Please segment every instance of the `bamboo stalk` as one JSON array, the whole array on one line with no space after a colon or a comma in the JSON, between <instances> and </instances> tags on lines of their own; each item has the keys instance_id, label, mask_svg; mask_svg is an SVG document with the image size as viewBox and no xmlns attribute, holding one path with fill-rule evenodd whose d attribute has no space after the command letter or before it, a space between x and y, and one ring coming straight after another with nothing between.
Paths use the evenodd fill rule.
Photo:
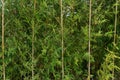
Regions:
<instances>
[{"instance_id":1,"label":"bamboo stalk","mask_svg":"<svg viewBox=\"0 0 120 80\"><path fill-rule=\"evenodd\" d=\"M61 14L61 24L60 22L61 28L61 32L62 36L61 39L62 37L61 43L62 51L61 55L62 53L62 80L64 79L64 36L63 38L64 34L64 33L63 29L64 31L63 26L63 11L62 6L63 8L62 0L60 0L60 4Z\"/></svg>"},{"instance_id":2,"label":"bamboo stalk","mask_svg":"<svg viewBox=\"0 0 120 80\"><path fill-rule=\"evenodd\" d=\"M32 23L32 28L33 26L32 31L32 80L34 80L34 20Z\"/></svg>"},{"instance_id":3,"label":"bamboo stalk","mask_svg":"<svg viewBox=\"0 0 120 80\"><path fill-rule=\"evenodd\" d=\"M115 22L114 27L114 42L116 45L116 32L117 20L117 14L118 10L117 12L118 8L117 3L117 0L116 0L115 13L115 20L114 24Z\"/></svg>"},{"instance_id":4,"label":"bamboo stalk","mask_svg":"<svg viewBox=\"0 0 120 80\"><path fill-rule=\"evenodd\" d=\"M3 80L7 79L5 77L5 68L4 55L4 26L5 28L4 21L4 9L5 5L4 4L4 0L1 0L2 4L2 53L3 65Z\"/></svg>"},{"instance_id":5,"label":"bamboo stalk","mask_svg":"<svg viewBox=\"0 0 120 80\"><path fill-rule=\"evenodd\" d=\"M34 10L33 15L32 28L32 80L34 80L34 39L35 35L34 30L35 24L34 19L35 15L34 17L35 13L36 7L36 0L34 0Z\"/></svg>"},{"instance_id":6,"label":"bamboo stalk","mask_svg":"<svg viewBox=\"0 0 120 80\"><path fill-rule=\"evenodd\" d=\"M88 80L90 80L90 71L91 73L90 68L91 68L90 65L91 67L90 61L91 49L90 51L91 47L90 48L91 44L91 40L90 42L91 38L91 7L92 9L91 5L92 6L91 2L93 1L90 0L89 5L89 31L88 35L89 35L88 48L89 59L88 66Z\"/></svg>"},{"instance_id":7,"label":"bamboo stalk","mask_svg":"<svg viewBox=\"0 0 120 80\"><path fill-rule=\"evenodd\" d=\"M117 4L117 0L116 1L115 12L115 16L114 29L114 43L113 41L114 45L116 45L116 33L117 21L117 12L118 8ZM115 72L114 74L114 69L113 67L112 73L113 77L112 80L114 80L114 76ZM114 58L113 57L113 66L115 62Z\"/></svg>"}]
</instances>

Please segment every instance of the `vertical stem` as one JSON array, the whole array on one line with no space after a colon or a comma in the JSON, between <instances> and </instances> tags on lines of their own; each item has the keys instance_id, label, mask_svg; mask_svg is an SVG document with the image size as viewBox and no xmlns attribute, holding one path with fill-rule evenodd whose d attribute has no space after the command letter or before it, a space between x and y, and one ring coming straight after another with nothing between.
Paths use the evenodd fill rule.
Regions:
<instances>
[{"instance_id":1,"label":"vertical stem","mask_svg":"<svg viewBox=\"0 0 120 80\"><path fill-rule=\"evenodd\" d=\"M34 20L32 23L32 80L34 80Z\"/></svg>"},{"instance_id":2,"label":"vertical stem","mask_svg":"<svg viewBox=\"0 0 120 80\"><path fill-rule=\"evenodd\" d=\"M61 14L61 24L60 22L61 28L62 39L61 43L62 51L62 80L64 79L64 33L63 29L64 31L63 26L63 11L62 6L63 8L62 1L63 0L60 0L60 4Z\"/></svg>"},{"instance_id":3,"label":"vertical stem","mask_svg":"<svg viewBox=\"0 0 120 80\"><path fill-rule=\"evenodd\" d=\"M4 4L4 0L1 0L2 4L2 53L3 65L3 80L5 80L5 68L4 55L4 26L5 28L4 21L4 6L5 8Z\"/></svg>"},{"instance_id":4,"label":"vertical stem","mask_svg":"<svg viewBox=\"0 0 120 80\"><path fill-rule=\"evenodd\" d=\"M34 23L35 14L36 4L36 0L34 0L34 8L33 15L32 28L32 80L34 80L34 40L35 34L34 33L35 21Z\"/></svg>"},{"instance_id":5,"label":"vertical stem","mask_svg":"<svg viewBox=\"0 0 120 80\"><path fill-rule=\"evenodd\" d=\"M90 43L91 37L91 0L90 0L89 7L89 31L88 35L89 35L88 48L89 57L88 68L88 80L90 80L90 64L91 66L90 62L90 58L91 52L90 47L91 49L90 45L91 47L91 41Z\"/></svg>"},{"instance_id":6,"label":"vertical stem","mask_svg":"<svg viewBox=\"0 0 120 80\"><path fill-rule=\"evenodd\" d=\"M115 18L114 31L114 42L116 45L116 32L117 20L117 11L118 7L117 6L117 0L116 0L115 13Z\"/></svg>"},{"instance_id":7,"label":"vertical stem","mask_svg":"<svg viewBox=\"0 0 120 80\"><path fill-rule=\"evenodd\" d=\"M117 0L116 1L115 12L115 16L114 29L114 43L113 41L114 45L116 45L116 33L117 21L117 11L118 9L117 4ZM114 69L113 67L112 73L113 77L112 80L114 80ZM113 66L114 64L114 57L113 59Z\"/></svg>"}]
</instances>

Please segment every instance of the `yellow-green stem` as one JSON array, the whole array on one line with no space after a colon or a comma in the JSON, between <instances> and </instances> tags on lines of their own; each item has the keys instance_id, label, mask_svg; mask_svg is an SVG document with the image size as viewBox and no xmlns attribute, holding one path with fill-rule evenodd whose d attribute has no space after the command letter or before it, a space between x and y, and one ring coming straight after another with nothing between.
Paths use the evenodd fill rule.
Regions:
<instances>
[{"instance_id":1,"label":"yellow-green stem","mask_svg":"<svg viewBox=\"0 0 120 80\"><path fill-rule=\"evenodd\" d=\"M34 34L35 21L34 22L35 18L34 20L35 16L36 4L36 0L34 0L34 8L33 13L33 17L32 21L33 19L32 24L32 80L34 80L34 42L35 32Z\"/></svg>"},{"instance_id":2,"label":"yellow-green stem","mask_svg":"<svg viewBox=\"0 0 120 80\"><path fill-rule=\"evenodd\" d=\"M113 44L116 45L116 33L117 21L117 11L118 9L117 4L117 0L116 1L115 12L115 16L114 29L114 40ZM113 77L112 80L114 80L114 69L113 67L112 73ZM113 57L113 66L115 61Z\"/></svg>"}]
</instances>

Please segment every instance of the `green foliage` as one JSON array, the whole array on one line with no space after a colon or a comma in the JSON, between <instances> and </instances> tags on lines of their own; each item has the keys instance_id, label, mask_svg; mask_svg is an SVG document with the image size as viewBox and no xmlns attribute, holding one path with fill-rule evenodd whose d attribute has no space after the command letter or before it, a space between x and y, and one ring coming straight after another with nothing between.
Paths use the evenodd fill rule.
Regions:
<instances>
[{"instance_id":1,"label":"green foliage","mask_svg":"<svg viewBox=\"0 0 120 80\"><path fill-rule=\"evenodd\" d=\"M98 72L98 79L101 80L109 80L115 77L113 75L112 73L113 69L118 70L116 71L120 71L120 67L115 64L114 63L114 59L120 59L120 57L116 56L115 53L116 52L109 51L111 52L107 54L103 63L102 65L101 63L101 68Z\"/></svg>"},{"instance_id":2,"label":"green foliage","mask_svg":"<svg viewBox=\"0 0 120 80\"><path fill-rule=\"evenodd\" d=\"M35 34L34 41L34 65L34 69L35 74L34 79L37 80L61 80L61 68L62 64L61 55L61 38L60 15L60 4L59 0L36 0L36 9L34 14L34 5L33 0L6 0L5 7L5 53L6 75L6 80L32 80L31 76L32 76L32 39L33 22L34 24L34 30ZM64 56L65 80L86 80L88 75L87 71L88 67L88 61L90 56L91 68L91 77L95 80L108 80L113 77L112 72L111 74L112 69L116 69L115 72L115 78L120 79L119 75L120 73L118 70L120 66L119 58L120 54L120 27L119 28L120 22L120 16L118 16L117 32L116 39L116 45L113 45L114 24L115 6L115 0L92 0L92 15L91 38L91 55L88 54L88 26L89 4L89 0L63 0L63 8L64 42ZM0 64L2 64L2 56L1 45L0 48ZM0 65L0 80L2 80L2 65ZM106 48L110 48L111 52L107 53ZM118 3L118 15L120 12L120 6ZM2 15L1 12L1 1L0 4L0 16ZM115 58L115 65L113 65L113 58ZM0 26L0 34L2 34L1 25ZM0 36L0 44L2 41L2 36ZM0 21L1 24L1 18Z\"/></svg>"},{"instance_id":3,"label":"green foliage","mask_svg":"<svg viewBox=\"0 0 120 80\"><path fill-rule=\"evenodd\" d=\"M94 57L88 53L85 53L83 57L83 59L87 61L88 63L89 59L89 55L90 57L90 62L94 62Z\"/></svg>"}]
</instances>

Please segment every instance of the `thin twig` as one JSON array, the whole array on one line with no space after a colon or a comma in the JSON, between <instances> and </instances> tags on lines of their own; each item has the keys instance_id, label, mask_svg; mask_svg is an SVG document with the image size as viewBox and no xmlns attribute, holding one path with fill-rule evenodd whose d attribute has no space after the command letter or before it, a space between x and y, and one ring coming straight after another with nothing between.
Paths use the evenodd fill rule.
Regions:
<instances>
[{"instance_id":1,"label":"thin twig","mask_svg":"<svg viewBox=\"0 0 120 80\"><path fill-rule=\"evenodd\" d=\"M3 65L3 80L5 80L5 68L4 55L4 26L5 28L4 21L4 9L5 5L4 4L4 0L1 0L2 4L2 53Z\"/></svg>"}]
</instances>

